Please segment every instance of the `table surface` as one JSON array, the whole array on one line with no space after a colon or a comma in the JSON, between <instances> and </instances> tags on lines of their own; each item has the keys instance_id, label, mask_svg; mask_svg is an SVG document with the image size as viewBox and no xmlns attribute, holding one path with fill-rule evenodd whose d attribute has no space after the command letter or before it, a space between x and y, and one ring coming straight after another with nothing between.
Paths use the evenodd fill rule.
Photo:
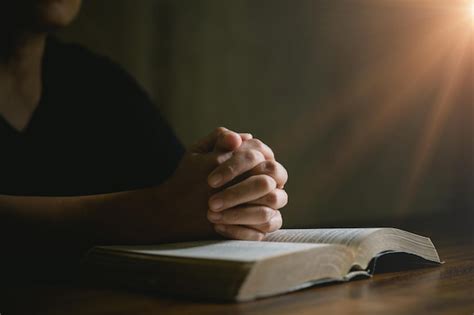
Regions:
<instances>
[{"instance_id":1,"label":"table surface","mask_svg":"<svg viewBox=\"0 0 474 315\"><path fill-rule=\"evenodd\" d=\"M446 262L442 266L378 274L372 278L343 283L323 285L284 295L241 304L230 304L187 300L110 288L95 288L82 284L35 284L21 285L0 289L0 315L21 314L156 314L336 314L465 314L470 315L474 314L474 244L470 241L452 241L437 245L441 258Z\"/></svg>"}]
</instances>

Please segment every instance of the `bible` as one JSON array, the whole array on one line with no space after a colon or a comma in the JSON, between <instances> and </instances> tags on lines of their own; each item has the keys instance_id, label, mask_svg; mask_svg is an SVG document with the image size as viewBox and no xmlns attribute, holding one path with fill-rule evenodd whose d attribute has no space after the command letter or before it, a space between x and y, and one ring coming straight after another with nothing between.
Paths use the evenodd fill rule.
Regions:
<instances>
[{"instance_id":1,"label":"bible","mask_svg":"<svg viewBox=\"0 0 474 315\"><path fill-rule=\"evenodd\" d=\"M268 234L264 240L259 242L227 240L217 241L204 241L146 246L98 246L91 249L84 259L84 266L88 272L104 281L111 281L133 287L175 295L233 301L247 301L293 291L322 283L334 281L347 281L355 277L371 277L379 259L387 255L399 258L395 268L402 269L403 262L409 260L425 264L440 264L441 262L435 247L429 238L394 228L349 228L345 229L287 229Z\"/></svg>"}]
</instances>

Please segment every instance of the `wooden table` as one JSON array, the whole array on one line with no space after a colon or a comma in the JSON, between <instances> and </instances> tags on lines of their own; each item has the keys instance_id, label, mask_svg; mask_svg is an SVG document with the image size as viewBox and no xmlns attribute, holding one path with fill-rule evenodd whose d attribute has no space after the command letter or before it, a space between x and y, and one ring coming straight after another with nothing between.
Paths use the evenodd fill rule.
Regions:
<instances>
[{"instance_id":1,"label":"wooden table","mask_svg":"<svg viewBox=\"0 0 474 315\"><path fill-rule=\"evenodd\" d=\"M358 280L348 283L324 285L285 295L242 304L224 304L149 295L117 289L105 288L93 288L83 284L38 284L18 285L0 290L0 315L23 314L135 314L261 314L420 314L474 314L474 244L472 240L454 241L437 244L441 258L447 262L442 266L391 273L378 274L371 279Z\"/></svg>"}]
</instances>

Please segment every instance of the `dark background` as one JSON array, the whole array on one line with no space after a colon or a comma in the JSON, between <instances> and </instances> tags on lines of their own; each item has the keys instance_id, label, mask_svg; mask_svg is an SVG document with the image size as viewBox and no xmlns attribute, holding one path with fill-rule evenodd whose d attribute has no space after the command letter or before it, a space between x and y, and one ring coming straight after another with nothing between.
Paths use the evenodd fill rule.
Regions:
<instances>
[{"instance_id":1,"label":"dark background","mask_svg":"<svg viewBox=\"0 0 474 315\"><path fill-rule=\"evenodd\" d=\"M273 148L279 161L287 167L290 177L287 188L291 202L284 210L285 227L335 225L345 222L396 222L399 218L445 216L472 223L473 188L474 52L474 18L469 17L465 0L229 0L142 0L136 1L86 0L78 20L60 36L64 39L82 43L122 64L149 91L184 143L189 144L219 125L240 131L250 132Z\"/></svg>"}]
</instances>

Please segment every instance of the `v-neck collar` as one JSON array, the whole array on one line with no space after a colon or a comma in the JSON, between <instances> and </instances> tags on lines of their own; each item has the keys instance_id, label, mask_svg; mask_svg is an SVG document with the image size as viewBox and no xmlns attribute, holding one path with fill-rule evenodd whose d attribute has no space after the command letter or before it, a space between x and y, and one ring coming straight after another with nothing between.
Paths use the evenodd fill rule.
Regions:
<instances>
[{"instance_id":1,"label":"v-neck collar","mask_svg":"<svg viewBox=\"0 0 474 315\"><path fill-rule=\"evenodd\" d=\"M16 129L3 115L0 115L0 128L5 129L8 133L20 136L27 134L33 124L38 113L44 105L44 100L46 96L47 92L47 87L49 59L50 49L53 40L49 35L46 40L42 62L41 74L42 78L41 83L41 93L40 98L37 105L33 110L30 115L29 119L24 129L20 130Z\"/></svg>"}]
</instances>

